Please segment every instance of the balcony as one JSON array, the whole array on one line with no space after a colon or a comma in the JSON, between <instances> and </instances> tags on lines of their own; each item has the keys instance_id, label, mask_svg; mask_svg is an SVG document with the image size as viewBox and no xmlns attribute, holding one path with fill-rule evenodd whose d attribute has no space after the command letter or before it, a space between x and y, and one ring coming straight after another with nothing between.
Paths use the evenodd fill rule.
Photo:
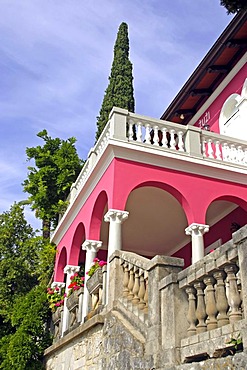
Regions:
<instances>
[{"instance_id":1,"label":"balcony","mask_svg":"<svg viewBox=\"0 0 247 370\"><path fill-rule=\"evenodd\" d=\"M144 153L144 162L146 153L154 153L158 156L192 163L197 163L203 166L209 166L212 168L223 169L239 173L247 174L247 142L230 137L207 131L201 129L190 125L184 126L174 123L138 115L119 108L113 108L109 117L109 121L97 142L90 152L81 172L76 181L72 186L68 199L69 209L94 170L97 164L109 148L118 149L114 151L114 155L119 156L120 148L128 150L128 159L132 160L139 159ZM172 165L176 168L176 162Z\"/></svg>"}]
</instances>

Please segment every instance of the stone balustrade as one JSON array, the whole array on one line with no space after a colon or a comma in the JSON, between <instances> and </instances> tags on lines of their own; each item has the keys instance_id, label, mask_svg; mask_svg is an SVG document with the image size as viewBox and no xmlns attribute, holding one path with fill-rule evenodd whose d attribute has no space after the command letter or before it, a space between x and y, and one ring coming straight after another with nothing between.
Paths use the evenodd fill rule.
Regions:
<instances>
[{"instance_id":1,"label":"stone balustrade","mask_svg":"<svg viewBox=\"0 0 247 370\"><path fill-rule=\"evenodd\" d=\"M81 287L81 288L72 292L68 297L66 301L66 304L69 312L68 325L68 330L70 330L77 326L78 326L81 321L81 314L83 298L84 291L84 287Z\"/></svg>"},{"instance_id":2,"label":"stone balustrade","mask_svg":"<svg viewBox=\"0 0 247 370\"><path fill-rule=\"evenodd\" d=\"M55 342L61 338L62 332L63 314L63 306L59 307L58 307L56 311L53 313L52 314L53 332L53 341Z\"/></svg>"},{"instance_id":3,"label":"stone balustrade","mask_svg":"<svg viewBox=\"0 0 247 370\"><path fill-rule=\"evenodd\" d=\"M238 251L231 240L220 248L202 259L187 269L179 273L179 287L187 292L188 300L188 307L187 318L189 323L188 332L188 336L204 332L221 327L228 324L241 320L244 314L241 304L241 283L238 264Z\"/></svg>"},{"instance_id":4,"label":"stone balustrade","mask_svg":"<svg viewBox=\"0 0 247 370\"><path fill-rule=\"evenodd\" d=\"M91 302L90 306L89 315L87 316L91 317L102 309L106 302L106 291L107 271L107 267L106 265L101 268L98 268L95 272L87 281L86 285L91 297Z\"/></svg>"},{"instance_id":5,"label":"stone balustrade","mask_svg":"<svg viewBox=\"0 0 247 370\"><path fill-rule=\"evenodd\" d=\"M123 269L123 288L121 300L124 305L143 321L147 318L148 308L148 277L147 264L148 260L140 256L138 256L132 253L122 252L120 259L120 264Z\"/></svg>"}]
</instances>

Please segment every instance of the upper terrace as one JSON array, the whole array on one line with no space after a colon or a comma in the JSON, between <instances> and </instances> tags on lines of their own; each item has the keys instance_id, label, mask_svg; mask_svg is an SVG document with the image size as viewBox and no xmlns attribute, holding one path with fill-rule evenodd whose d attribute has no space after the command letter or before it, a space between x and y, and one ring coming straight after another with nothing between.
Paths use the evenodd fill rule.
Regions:
<instances>
[{"instance_id":1,"label":"upper terrace","mask_svg":"<svg viewBox=\"0 0 247 370\"><path fill-rule=\"evenodd\" d=\"M208 131L192 126L186 126L133 114L115 107L110 114L109 121L96 144L89 154L88 158L69 195L69 205L52 237L52 241L58 245L59 253L66 246L66 258L59 254L56 262L55 273L55 281L64 281L63 270L66 264L76 265L85 261L85 256L80 251L83 240L92 240L101 241L104 258L116 249L134 252L151 259L157 254L184 258L186 267L203 257L210 250L221 245L231 238L231 223L237 223L239 227L245 224L247 208L246 204L247 194L246 184L247 164L247 142ZM105 216L112 210L128 218L127 222L120 221L120 231L114 231L117 226L111 224L114 220ZM121 242L116 240L114 232L122 234ZM201 236L198 240L194 236L198 231ZM113 243L110 239L113 232Z\"/></svg>"},{"instance_id":2,"label":"upper terrace","mask_svg":"<svg viewBox=\"0 0 247 370\"><path fill-rule=\"evenodd\" d=\"M207 131L190 125L184 126L171 122L151 118L135 114L119 108L113 108L109 117L109 121L96 144L90 151L86 162L76 181L72 186L69 198L70 202L75 198L99 160L107 149L116 147L123 149L121 153L116 150L116 156L132 160L141 160L142 154L149 153L168 158L174 158L188 162L199 163L203 165L218 168L223 168L233 172L246 173L247 167L247 141L238 140L234 138ZM124 148L129 154L123 155ZM177 165L174 163L175 170Z\"/></svg>"},{"instance_id":3,"label":"upper terrace","mask_svg":"<svg viewBox=\"0 0 247 370\"><path fill-rule=\"evenodd\" d=\"M242 184L246 183L243 175L247 175L247 141L240 140L201 129L190 125L184 126L170 122L151 118L135 114L119 108L113 108L106 126L100 137L95 145L90 151L83 168L76 181L72 186L68 199L69 205L65 213L61 219L57 229L53 235L53 239L61 227L79 196L81 191L84 187L88 191L90 181L95 177L96 173L102 175L113 158L119 158L171 169L191 173L196 173L206 176L223 180L230 180Z\"/></svg>"}]
</instances>

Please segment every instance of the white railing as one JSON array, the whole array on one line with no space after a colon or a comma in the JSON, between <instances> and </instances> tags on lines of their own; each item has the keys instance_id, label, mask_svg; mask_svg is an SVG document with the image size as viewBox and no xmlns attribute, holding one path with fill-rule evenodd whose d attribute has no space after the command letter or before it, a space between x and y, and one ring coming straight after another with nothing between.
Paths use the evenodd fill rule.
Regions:
<instances>
[{"instance_id":1,"label":"white railing","mask_svg":"<svg viewBox=\"0 0 247 370\"><path fill-rule=\"evenodd\" d=\"M96 144L90 151L86 162L75 183L72 185L70 194L67 200L72 203L84 185L87 179L109 143L115 140L128 143L135 145L152 146L162 151L175 152L192 157L196 157L207 160L212 160L224 163L234 164L243 166L247 169L247 142L226 136L206 131L190 125L185 126L170 122L146 117L135 114L119 108L113 108L108 122Z\"/></svg>"},{"instance_id":2,"label":"white railing","mask_svg":"<svg viewBox=\"0 0 247 370\"><path fill-rule=\"evenodd\" d=\"M167 149L176 150L183 152L185 151L184 138L186 131L186 127L184 126L166 121L157 120L153 120L145 118L136 117L131 113L128 122L129 129L128 130L128 141L134 141L145 144L149 144Z\"/></svg>"},{"instance_id":3,"label":"white railing","mask_svg":"<svg viewBox=\"0 0 247 370\"><path fill-rule=\"evenodd\" d=\"M202 131L201 137L201 141L202 153L204 158L209 158L218 160L224 162L233 163L245 166L247 165L247 143L244 141L242 141L218 134L213 133L204 131Z\"/></svg>"}]
</instances>

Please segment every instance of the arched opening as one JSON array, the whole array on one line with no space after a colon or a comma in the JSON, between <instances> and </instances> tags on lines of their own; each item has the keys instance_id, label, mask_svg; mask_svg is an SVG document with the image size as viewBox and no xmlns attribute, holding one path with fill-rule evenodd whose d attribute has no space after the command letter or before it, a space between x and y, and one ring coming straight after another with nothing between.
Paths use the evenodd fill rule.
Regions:
<instances>
[{"instance_id":1,"label":"arched opening","mask_svg":"<svg viewBox=\"0 0 247 370\"><path fill-rule=\"evenodd\" d=\"M77 227L72 241L71 250L70 248L69 263L71 265L75 265L75 266L84 264L85 260L85 251L82 250L82 244L85 239L85 230L84 226L81 222Z\"/></svg>"},{"instance_id":2,"label":"arched opening","mask_svg":"<svg viewBox=\"0 0 247 370\"><path fill-rule=\"evenodd\" d=\"M54 281L57 282L65 282L65 278L64 269L67 264L67 254L66 247L63 247L59 254L58 258L57 267L56 271L55 272Z\"/></svg>"},{"instance_id":3,"label":"arched opening","mask_svg":"<svg viewBox=\"0 0 247 370\"><path fill-rule=\"evenodd\" d=\"M206 255L212 250L217 249L219 246L232 239L232 233L238 230L238 229L246 224L247 216L247 204L244 200L237 197L229 196L222 196L222 197L215 199L209 206L207 210L206 217L206 222L210 227L209 232L204 235L205 253Z\"/></svg>"},{"instance_id":4,"label":"arched opening","mask_svg":"<svg viewBox=\"0 0 247 370\"><path fill-rule=\"evenodd\" d=\"M104 222L103 219L104 214L107 212L108 206L108 200L107 195L105 191L102 191L97 198L96 202L95 202L93 210L91 219L89 235L90 235L90 239L95 240L101 240L100 238L102 223Z\"/></svg>"},{"instance_id":5,"label":"arched opening","mask_svg":"<svg viewBox=\"0 0 247 370\"><path fill-rule=\"evenodd\" d=\"M188 225L186 215L181 204L182 196L179 202L174 195L163 189L164 185L159 183L152 184L150 183L145 183L132 190L128 197L125 208L129 213L129 217L127 221L122 224L123 245L123 250L130 251L150 258L158 254L163 255L172 255L189 242L189 238L185 234L184 230Z\"/></svg>"}]
</instances>

